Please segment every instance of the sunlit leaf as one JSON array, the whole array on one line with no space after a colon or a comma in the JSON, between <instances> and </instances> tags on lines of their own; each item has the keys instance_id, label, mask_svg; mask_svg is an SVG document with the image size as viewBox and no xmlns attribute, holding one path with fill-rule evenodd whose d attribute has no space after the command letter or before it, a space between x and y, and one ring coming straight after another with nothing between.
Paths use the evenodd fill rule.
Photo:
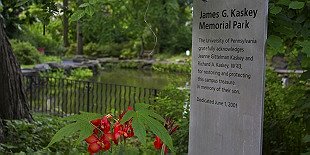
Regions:
<instances>
[{"instance_id":1,"label":"sunlit leaf","mask_svg":"<svg viewBox=\"0 0 310 155\"><path fill-rule=\"evenodd\" d=\"M304 7L305 3L306 2L293 1L289 4L289 8L294 9L302 9Z\"/></svg>"},{"instance_id":2,"label":"sunlit leaf","mask_svg":"<svg viewBox=\"0 0 310 155\"><path fill-rule=\"evenodd\" d=\"M298 42L296 43L302 47L302 52L306 54L308 58L309 56L310 58L310 40L304 40L306 41Z\"/></svg>"},{"instance_id":3,"label":"sunlit leaf","mask_svg":"<svg viewBox=\"0 0 310 155\"><path fill-rule=\"evenodd\" d=\"M273 35L272 35L268 37L267 44L271 47L275 49L279 49L283 46L283 42L281 38L277 36Z\"/></svg>"},{"instance_id":4,"label":"sunlit leaf","mask_svg":"<svg viewBox=\"0 0 310 155\"><path fill-rule=\"evenodd\" d=\"M95 11L93 6L88 6L90 7L86 7L85 10L86 14L90 16L94 16L93 15Z\"/></svg>"},{"instance_id":5,"label":"sunlit leaf","mask_svg":"<svg viewBox=\"0 0 310 155\"><path fill-rule=\"evenodd\" d=\"M79 6L81 8L87 7L91 4L89 3L84 3Z\"/></svg>"},{"instance_id":6,"label":"sunlit leaf","mask_svg":"<svg viewBox=\"0 0 310 155\"><path fill-rule=\"evenodd\" d=\"M275 15L281 12L282 11L282 7L276 6L274 6L270 8L270 13L274 14Z\"/></svg>"},{"instance_id":7,"label":"sunlit leaf","mask_svg":"<svg viewBox=\"0 0 310 155\"><path fill-rule=\"evenodd\" d=\"M77 10L77 11L73 13L70 19L72 21L77 21L82 18L85 14L85 11L81 10Z\"/></svg>"},{"instance_id":8,"label":"sunlit leaf","mask_svg":"<svg viewBox=\"0 0 310 155\"><path fill-rule=\"evenodd\" d=\"M276 3L282 5L289 6L289 5L291 2L291 0L280 0Z\"/></svg>"}]
</instances>

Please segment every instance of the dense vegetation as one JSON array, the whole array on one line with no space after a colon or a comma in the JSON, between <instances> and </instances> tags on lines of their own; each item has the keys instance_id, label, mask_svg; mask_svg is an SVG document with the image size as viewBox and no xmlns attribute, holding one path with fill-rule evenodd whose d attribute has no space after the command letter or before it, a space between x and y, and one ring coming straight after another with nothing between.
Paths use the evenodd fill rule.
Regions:
<instances>
[{"instance_id":1,"label":"dense vegetation","mask_svg":"<svg viewBox=\"0 0 310 155\"><path fill-rule=\"evenodd\" d=\"M123 59L137 58L142 50L151 50L155 47L156 54L168 54L173 55L182 53L191 48L191 40L192 0L167 0L157 1L127 0L80 0L76 1L70 0L12 0L0 0L0 8L1 16L5 19L6 31L10 38L14 52L21 64L27 65L39 63L47 59L38 50L47 55L52 55L58 57L79 54L76 49L83 47L83 54L93 57L117 57ZM310 2L306 0L269 0L268 32L268 45L267 50L268 68L266 81L264 131L264 154L296 154L305 153L310 151L310 57ZM22 122L7 122L10 141L0 145L1 152L12 152L13 148L17 152L31 152L39 150L44 147L52 133L65 122L38 117L33 124ZM158 98L158 104L155 108L160 112L165 110L165 116L173 117L180 125L179 131L173 136L176 147L179 152L187 152L188 134L188 115L183 106L188 100L189 93L169 86L166 90L162 91ZM305 71L301 76L294 74L287 74L291 81L288 87L283 88L278 77L271 69L273 57L281 57L286 63L285 69L299 69ZM174 71L186 73L190 72L190 62L184 65L166 64L155 64L152 69L160 71ZM72 145L70 140L58 144L52 151L66 152L68 147ZM80 78L91 76L89 71L76 70L72 73L73 77ZM124 68L139 68L138 64L120 64ZM82 43L77 41L79 36L83 36L83 46L78 46ZM64 76L62 71L51 73L57 76ZM38 141L31 141L29 133L37 135L33 138ZM20 132L28 136L19 136ZM69 19L69 24L65 23ZM65 2L69 2L67 6Z\"/></svg>"}]
</instances>

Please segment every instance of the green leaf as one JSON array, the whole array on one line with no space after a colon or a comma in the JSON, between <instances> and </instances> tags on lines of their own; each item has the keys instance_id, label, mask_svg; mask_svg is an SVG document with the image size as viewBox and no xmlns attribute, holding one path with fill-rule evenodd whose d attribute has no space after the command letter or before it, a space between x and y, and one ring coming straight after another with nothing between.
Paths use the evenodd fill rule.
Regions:
<instances>
[{"instance_id":1,"label":"green leaf","mask_svg":"<svg viewBox=\"0 0 310 155\"><path fill-rule=\"evenodd\" d=\"M283 46L283 42L281 38L277 36L273 35L272 35L268 37L267 44L271 47L275 49L279 49Z\"/></svg>"},{"instance_id":2,"label":"green leaf","mask_svg":"<svg viewBox=\"0 0 310 155\"><path fill-rule=\"evenodd\" d=\"M137 111L147 109L151 106L149 104L141 103L137 103L135 106Z\"/></svg>"},{"instance_id":3,"label":"green leaf","mask_svg":"<svg viewBox=\"0 0 310 155\"><path fill-rule=\"evenodd\" d=\"M82 10L77 10L77 11L73 13L70 19L72 21L77 21L83 17L84 15L85 17L85 12Z\"/></svg>"},{"instance_id":4,"label":"green leaf","mask_svg":"<svg viewBox=\"0 0 310 155\"><path fill-rule=\"evenodd\" d=\"M3 5L1 1L1 0L0 1L0 14L3 10Z\"/></svg>"},{"instance_id":5,"label":"green leaf","mask_svg":"<svg viewBox=\"0 0 310 155\"><path fill-rule=\"evenodd\" d=\"M282 7L276 6L274 6L270 8L270 13L274 14L275 15L281 12L282 11Z\"/></svg>"},{"instance_id":6,"label":"green leaf","mask_svg":"<svg viewBox=\"0 0 310 155\"><path fill-rule=\"evenodd\" d=\"M136 112L132 110L128 110L130 111L127 111L125 115L123 117L120 123L123 124L128 121L135 116L136 116Z\"/></svg>"},{"instance_id":7,"label":"green leaf","mask_svg":"<svg viewBox=\"0 0 310 155\"><path fill-rule=\"evenodd\" d=\"M305 6L305 2L293 1L289 4L289 8L294 9L301 9Z\"/></svg>"},{"instance_id":8,"label":"green leaf","mask_svg":"<svg viewBox=\"0 0 310 155\"><path fill-rule=\"evenodd\" d=\"M99 2L101 1L98 0L90 0L89 3L93 5L94 5Z\"/></svg>"},{"instance_id":9,"label":"green leaf","mask_svg":"<svg viewBox=\"0 0 310 155\"><path fill-rule=\"evenodd\" d=\"M69 117L64 117L63 120L72 121L85 121L89 122L91 120L97 119L102 117L102 115L100 114L95 113L81 112L81 114L77 115L67 116Z\"/></svg>"},{"instance_id":10,"label":"green leaf","mask_svg":"<svg viewBox=\"0 0 310 155\"><path fill-rule=\"evenodd\" d=\"M163 125L158 121L150 117L139 113L138 117L142 117L145 119L142 119L143 121L155 135L159 136L161 140L162 140L164 144L168 146L169 149L173 152L175 152L173 145L172 139L168 132Z\"/></svg>"},{"instance_id":11,"label":"green leaf","mask_svg":"<svg viewBox=\"0 0 310 155\"><path fill-rule=\"evenodd\" d=\"M15 7L19 7L27 3L28 2L30 1L28 0L19 0L17 4L16 3ZM1 0L0 2L1 4Z\"/></svg>"},{"instance_id":12,"label":"green leaf","mask_svg":"<svg viewBox=\"0 0 310 155\"><path fill-rule=\"evenodd\" d=\"M93 15L95 11L93 6L88 6L90 7L86 7L85 11L87 15L92 16L93 16Z\"/></svg>"},{"instance_id":13,"label":"green leaf","mask_svg":"<svg viewBox=\"0 0 310 155\"><path fill-rule=\"evenodd\" d=\"M308 142L310 142L310 135L306 135L303 139L303 141L307 143Z\"/></svg>"},{"instance_id":14,"label":"green leaf","mask_svg":"<svg viewBox=\"0 0 310 155\"><path fill-rule=\"evenodd\" d=\"M289 0L280 0L276 3L281 5L290 6L288 5L292 2Z\"/></svg>"},{"instance_id":15,"label":"green leaf","mask_svg":"<svg viewBox=\"0 0 310 155\"><path fill-rule=\"evenodd\" d=\"M156 113L150 110L142 110L144 111L139 111L140 113L146 116L149 116L154 118L164 123L165 123L165 119L163 117Z\"/></svg>"},{"instance_id":16,"label":"green leaf","mask_svg":"<svg viewBox=\"0 0 310 155\"><path fill-rule=\"evenodd\" d=\"M132 124L133 129L135 134L138 138L139 140L142 144L142 145L146 146L146 130L144 124L140 121L142 121L141 119L143 118L139 117L135 117L135 119L133 119Z\"/></svg>"},{"instance_id":17,"label":"green leaf","mask_svg":"<svg viewBox=\"0 0 310 155\"><path fill-rule=\"evenodd\" d=\"M87 7L91 4L89 3L84 3L79 6L81 8Z\"/></svg>"},{"instance_id":18,"label":"green leaf","mask_svg":"<svg viewBox=\"0 0 310 155\"><path fill-rule=\"evenodd\" d=\"M75 133L80 130L79 125L79 123L73 123L68 125L67 125L59 130L53 137L51 141L50 142L47 147L49 147L53 144L60 141L66 137L67 136L69 136Z\"/></svg>"},{"instance_id":19,"label":"green leaf","mask_svg":"<svg viewBox=\"0 0 310 155\"><path fill-rule=\"evenodd\" d=\"M94 129L92 125L89 123L89 126L88 124L80 123L81 127L83 130L80 130L79 134L79 138L77 142L80 142L87 138L93 133L93 129Z\"/></svg>"},{"instance_id":20,"label":"green leaf","mask_svg":"<svg viewBox=\"0 0 310 155\"><path fill-rule=\"evenodd\" d=\"M91 125L90 121L96 119L103 117L102 116L101 114L91 113L81 112L81 114L79 115L74 115L67 117L63 118L63 120L65 120L73 122L73 123L67 125L59 130L53 137L51 141L48 145L47 147L49 147L56 142L60 141L61 140L66 137L66 136L71 135L79 131L79 137L78 142L82 141L83 140L92 134L93 128L92 123Z\"/></svg>"},{"instance_id":21,"label":"green leaf","mask_svg":"<svg viewBox=\"0 0 310 155\"><path fill-rule=\"evenodd\" d=\"M296 43L301 46L303 48L302 51L304 53L308 56L306 57L310 57L310 40L304 40L306 41L298 42Z\"/></svg>"}]
</instances>

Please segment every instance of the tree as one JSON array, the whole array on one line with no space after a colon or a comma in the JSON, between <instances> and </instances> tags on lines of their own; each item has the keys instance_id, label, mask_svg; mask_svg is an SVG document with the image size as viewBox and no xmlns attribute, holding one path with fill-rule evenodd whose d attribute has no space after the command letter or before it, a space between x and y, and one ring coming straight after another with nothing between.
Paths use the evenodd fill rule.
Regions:
<instances>
[{"instance_id":1,"label":"tree","mask_svg":"<svg viewBox=\"0 0 310 155\"><path fill-rule=\"evenodd\" d=\"M82 28L82 21L79 19L77 22L77 49L76 53L77 52L76 54L78 55L82 55L83 53L83 43ZM78 0L78 5L82 4L82 0Z\"/></svg>"},{"instance_id":2,"label":"tree","mask_svg":"<svg viewBox=\"0 0 310 155\"><path fill-rule=\"evenodd\" d=\"M68 10L68 4L69 0L63 0L63 41L64 47L68 47L69 45L69 40L68 36L69 30L69 25Z\"/></svg>"},{"instance_id":3,"label":"tree","mask_svg":"<svg viewBox=\"0 0 310 155\"><path fill-rule=\"evenodd\" d=\"M0 120L5 119L10 119L8 120L17 119L26 119L30 121L33 120L28 107L25 93L23 89L22 82L22 75L20 67L13 53L12 48L10 44L7 36L4 29L5 29L4 24L4 20L0 14ZM3 130L3 125L4 124L0 123L0 141L4 139Z\"/></svg>"}]
</instances>

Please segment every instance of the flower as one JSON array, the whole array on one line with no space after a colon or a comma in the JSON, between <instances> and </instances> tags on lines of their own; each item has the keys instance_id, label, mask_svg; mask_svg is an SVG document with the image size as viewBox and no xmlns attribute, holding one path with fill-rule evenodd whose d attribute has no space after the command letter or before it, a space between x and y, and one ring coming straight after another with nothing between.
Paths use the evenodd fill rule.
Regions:
<instances>
[{"instance_id":1,"label":"flower","mask_svg":"<svg viewBox=\"0 0 310 155\"><path fill-rule=\"evenodd\" d=\"M130 120L124 123L124 125L120 124L120 122L123 117L126 113L128 111L133 110L133 108L129 106L127 109L128 110L123 111L119 116L119 118L115 124L114 123L113 132L114 130L113 135L113 140L116 145L118 145L118 143L121 137L123 136L124 139L129 138L134 136L134 134L132 124L132 120Z\"/></svg>"},{"instance_id":2,"label":"flower","mask_svg":"<svg viewBox=\"0 0 310 155\"><path fill-rule=\"evenodd\" d=\"M85 140L88 144L88 151L91 155L92 154L99 152L100 150L104 150L105 151L109 149L110 149L111 146L108 135L109 134L101 136L99 140L98 136L96 134L92 134L92 135L85 139Z\"/></svg>"},{"instance_id":3,"label":"flower","mask_svg":"<svg viewBox=\"0 0 310 155\"><path fill-rule=\"evenodd\" d=\"M111 115L107 115L105 116L101 119L96 119L91 121L92 124L96 127L93 132L97 134L98 134L99 130L103 131L102 132L107 134L110 133L110 128L111 124L109 120L108 119L113 117Z\"/></svg>"},{"instance_id":4,"label":"flower","mask_svg":"<svg viewBox=\"0 0 310 155\"><path fill-rule=\"evenodd\" d=\"M153 142L155 149L156 149L160 150L162 147L163 143L159 137L157 135L155 138L154 144Z\"/></svg>"},{"instance_id":5,"label":"flower","mask_svg":"<svg viewBox=\"0 0 310 155\"><path fill-rule=\"evenodd\" d=\"M163 146L164 146L164 147L165 151L164 149L165 154L168 153L168 147L164 145L163 144L163 141L157 136L156 135L155 140L153 144L155 148L155 149L160 150L161 150Z\"/></svg>"}]
</instances>

